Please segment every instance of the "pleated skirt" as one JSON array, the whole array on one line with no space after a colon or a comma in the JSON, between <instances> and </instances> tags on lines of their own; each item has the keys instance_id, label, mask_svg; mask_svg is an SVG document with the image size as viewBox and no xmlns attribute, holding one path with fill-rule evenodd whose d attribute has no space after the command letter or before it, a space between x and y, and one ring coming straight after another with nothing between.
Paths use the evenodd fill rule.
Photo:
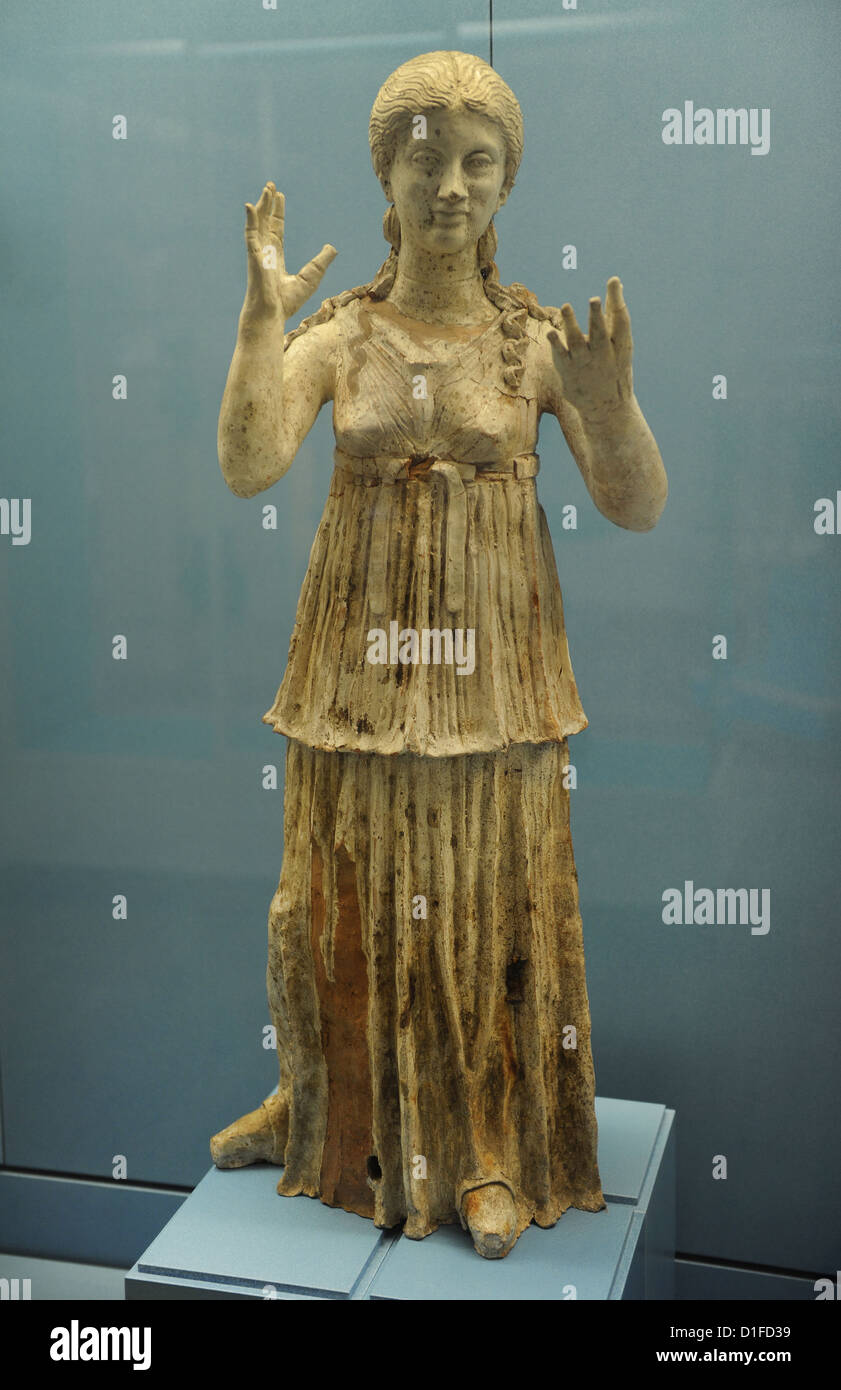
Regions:
<instances>
[{"instance_id":1,"label":"pleated skirt","mask_svg":"<svg viewBox=\"0 0 841 1390\"><path fill-rule=\"evenodd\" d=\"M567 741L513 745L501 752L434 758L320 751L290 738L287 751L282 872L269 914L268 994L277 1037L280 1094L288 1106L289 1132L279 1193L306 1193L419 1239L442 1224L460 1221L463 1196L486 1183L503 1182L515 1197L519 1233L531 1222L550 1227L570 1206L594 1212L605 1206L599 1178L589 1011L576 873L570 833Z\"/></svg>"}]
</instances>

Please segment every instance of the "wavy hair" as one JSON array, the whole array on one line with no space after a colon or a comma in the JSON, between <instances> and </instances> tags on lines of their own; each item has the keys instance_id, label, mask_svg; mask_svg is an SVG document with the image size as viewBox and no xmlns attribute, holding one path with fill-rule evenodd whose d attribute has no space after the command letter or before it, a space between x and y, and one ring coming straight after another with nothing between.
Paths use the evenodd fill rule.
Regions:
<instances>
[{"instance_id":1,"label":"wavy hair","mask_svg":"<svg viewBox=\"0 0 841 1390\"><path fill-rule=\"evenodd\" d=\"M521 110L514 94L491 66L476 56L454 51L440 51L420 55L399 66L386 80L374 101L369 124L369 138L373 167L385 189L399 144L407 135L416 114L433 110L469 111L495 122L504 139L506 159L502 192L507 194L513 185L523 152L523 126ZM494 259L499 241L492 221L477 243L477 260L487 298L504 314L501 321L502 335L503 381L510 392L518 391L525 368L524 357L528 342L525 326L526 316L551 321L557 328L563 325L559 310L540 307L534 295L521 284L502 285ZM286 336L285 347L306 330L333 317L337 309L359 298L386 299L395 281L401 240L399 217L392 203L383 218L383 232L392 249L372 281L324 301L319 309Z\"/></svg>"}]
</instances>

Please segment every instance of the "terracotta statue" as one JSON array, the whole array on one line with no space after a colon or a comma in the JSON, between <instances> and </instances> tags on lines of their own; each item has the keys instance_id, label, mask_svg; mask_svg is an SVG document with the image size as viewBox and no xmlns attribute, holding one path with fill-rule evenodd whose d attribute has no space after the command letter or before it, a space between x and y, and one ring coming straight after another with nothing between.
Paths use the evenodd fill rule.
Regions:
<instances>
[{"instance_id":1,"label":"terracotta statue","mask_svg":"<svg viewBox=\"0 0 841 1390\"><path fill-rule=\"evenodd\" d=\"M504 1257L530 1222L551 1227L570 1206L594 1212L605 1207L598 1170L589 1010L569 815L568 736L587 726L572 673L553 549L536 489L538 421L554 413L598 510L617 525L642 532L654 526L666 502L667 485L661 457L632 390L630 321L618 278L608 280L605 308L593 298L585 337L570 306L542 308L525 286L499 282L493 217L511 192L523 148L521 111L512 92L488 64L469 54L438 52L415 57L389 76L374 102L369 131L373 164L389 205L383 224L391 252L371 283L337 295L284 337L286 322L311 295L336 252L329 244L295 276L283 267L284 198L270 182L247 212L248 285L219 421L219 457L226 483L237 496L254 497L284 476L323 404L333 401L336 467L299 601L285 676L264 721L287 737L283 865L269 915L268 993L280 1064L278 1092L211 1140L212 1156L225 1169L260 1161L284 1166L278 1193L311 1195L419 1239L444 1223L460 1222L483 1257Z\"/></svg>"}]
</instances>

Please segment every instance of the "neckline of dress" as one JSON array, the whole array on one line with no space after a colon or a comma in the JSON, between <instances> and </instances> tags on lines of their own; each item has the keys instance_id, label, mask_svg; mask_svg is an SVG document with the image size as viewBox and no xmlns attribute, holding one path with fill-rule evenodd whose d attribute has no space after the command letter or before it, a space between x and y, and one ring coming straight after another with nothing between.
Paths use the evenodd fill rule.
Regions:
<instances>
[{"instance_id":1,"label":"neckline of dress","mask_svg":"<svg viewBox=\"0 0 841 1390\"><path fill-rule=\"evenodd\" d=\"M439 338L433 338L429 341L440 342L463 353L469 351L479 344L493 331L499 327L506 311L498 310L495 318L488 323L482 331L466 340ZM372 301L366 301L361 299L357 301L359 308L371 322L394 327L412 340L417 346L426 345L419 343L409 328L405 328L393 319L376 311L370 312L368 305ZM413 319L401 314L401 318L408 324L421 324L425 327L431 328L440 327L444 328L448 326L429 324L425 321Z\"/></svg>"}]
</instances>

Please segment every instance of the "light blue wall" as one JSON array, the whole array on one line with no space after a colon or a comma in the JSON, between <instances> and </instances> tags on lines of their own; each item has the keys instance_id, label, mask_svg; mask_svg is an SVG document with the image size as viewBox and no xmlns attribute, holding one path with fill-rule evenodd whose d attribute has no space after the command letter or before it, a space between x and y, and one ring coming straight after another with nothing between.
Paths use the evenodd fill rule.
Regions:
<instances>
[{"instance_id":1,"label":"light blue wall","mask_svg":"<svg viewBox=\"0 0 841 1390\"><path fill-rule=\"evenodd\" d=\"M207 1138L274 1085L274 1057L263 1049L266 909L280 869L283 742L260 722L282 675L298 592L331 473L331 423L325 411L288 476L269 494L244 502L227 493L215 457L216 420L244 285L242 206L271 177L287 195L287 258L297 266L329 240L340 249L317 298L370 279L384 256L382 195L369 164L366 121L379 84L407 56L442 46L489 54L487 5L469 0L285 4L199 0L11 4L0 19L0 125L5 135L2 496L32 498L32 542L21 547L0 536L4 678L0 686L4 932L0 1054L6 1165L103 1177L122 1153L134 1181L192 1185L208 1167ZM670 473L671 501L653 534L626 534L595 512L555 423L544 421L540 491L556 544L573 662L591 728L570 742L579 777L573 810L600 1094L661 1102L677 1109L679 1247L684 1253L816 1274L838 1268L841 1209L832 1158L838 1151L838 809L840 537L815 535L813 504L838 488L838 10L830 3L604 0L495 0L494 63L522 101L527 151L513 196L498 218L501 278L524 281L544 303L572 302L580 319L611 273L621 274L634 324L636 390ZM684 104L771 108L771 151L664 146L661 114ZM770 888L772 929L662 925L661 893L689 878L699 887ZM278 791L261 789L261 768L274 761L282 775ZM128 661L110 659L113 634L127 634ZM578 531L561 530L561 507L578 505ZM278 505L278 531L261 529L264 503ZM115 893L128 895L128 921L111 920ZM560 247L577 246L578 270L561 269ZM727 374L728 400L712 400L713 374ZM114 374L128 376L128 400L111 399ZM711 1179L713 1155L727 1155L727 1181ZM728 661L710 657L717 633L728 636ZM115 114L128 117L128 140L111 139Z\"/></svg>"}]
</instances>

